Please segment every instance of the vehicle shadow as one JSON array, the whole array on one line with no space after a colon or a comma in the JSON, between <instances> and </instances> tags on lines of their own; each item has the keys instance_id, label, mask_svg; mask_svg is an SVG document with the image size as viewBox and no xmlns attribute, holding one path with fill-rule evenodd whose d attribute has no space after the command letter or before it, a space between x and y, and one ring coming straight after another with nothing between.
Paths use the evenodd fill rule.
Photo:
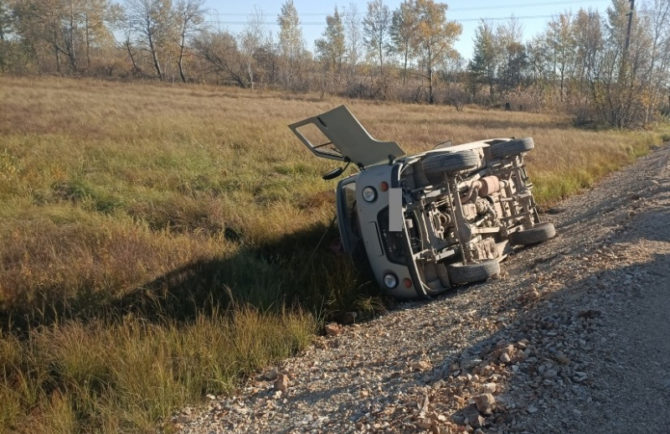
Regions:
<instances>
[{"instance_id":1,"label":"vehicle shadow","mask_svg":"<svg viewBox=\"0 0 670 434\"><path fill-rule=\"evenodd\" d=\"M18 299L0 311L0 330L24 333L32 328L72 319L86 321L101 319L114 321L130 313L152 322L191 321L198 315L207 315L238 306L249 305L264 311L296 306L319 315L344 309L362 295L375 296L376 285L367 284L357 271L351 259L339 250L338 233L336 225L318 224L313 226L259 245L243 245L231 256L191 263L170 271L117 296L101 291L82 289L73 297L64 299L62 287L41 287L38 299Z\"/></svg>"},{"instance_id":2,"label":"vehicle shadow","mask_svg":"<svg viewBox=\"0 0 670 434\"><path fill-rule=\"evenodd\" d=\"M411 378L403 378L419 388L429 384L436 388L435 395L440 397L442 392L453 393L453 389L447 389L443 380L466 375L479 375L479 381L455 381L463 385L467 395L472 396L485 392L484 383L493 382L498 384L499 409L487 419L487 424L518 424L510 427L513 432L530 431L583 432L591 431L593 418L579 412L588 407L595 408L603 414L617 405L617 397L607 396L596 377L602 366L594 366L591 361L596 360L599 365L609 364L613 370L624 370L612 353L619 343L616 330L596 334L597 328L616 320L613 316L622 310L630 310L642 300L659 292L659 281L670 282L670 255L657 253L648 261L625 266L599 270L572 281L567 276L563 286L556 290L541 288L538 297L527 297L521 288L528 287L522 281L511 285L508 297L495 306L485 302L472 306L475 318L488 319L505 317L505 312L515 312L513 319L497 331L480 338L472 336L470 345L458 351L453 350L452 342L446 341L431 349L431 353L444 355L431 360L433 368L430 372L412 374ZM561 426L526 425L526 420L529 416L525 410L532 405L538 413L532 417L535 422L551 420L550 416L558 410L549 403L538 406L538 396L550 397L565 396L557 405L567 407ZM647 386L634 385L633 380L622 378L618 383L625 391ZM381 388L393 390L398 378L391 375ZM504 349L512 345L511 361L503 362L500 357ZM456 421L462 420L466 404L449 415ZM465 287L465 291L471 290L478 291L478 287ZM448 299L458 298L459 294L449 294ZM666 360L669 354L658 356ZM609 336L603 345L603 336ZM421 308L413 305L410 309ZM654 363L645 359L644 363Z\"/></svg>"},{"instance_id":3,"label":"vehicle shadow","mask_svg":"<svg viewBox=\"0 0 670 434\"><path fill-rule=\"evenodd\" d=\"M287 395L291 401L318 408L330 408L324 415L331 418L346 415L350 424L376 423L374 408L387 409L390 413L381 416L382 420L392 419L402 423L415 420L411 410L424 401L424 414L442 414L464 425L470 404L455 405L454 395L471 397L484 392L484 383L495 383L498 406L485 422L485 428L504 424L514 432L590 432L593 419L577 417L571 410L593 406L596 399L606 400L582 358L598 359L601 355L593 345L603 335L595 333L610 313L602 300L623 307L645 296L645 290L638 290L635 284L621 285L621 275L654 276L654 271L668 268L670 256L657 254L648 262L594 272L570 282L556 290L541 289L539 297L531 299L523 297L528 282L505 281L465 286L433 301L404 303L398 308L417 313L407 316L414 326L431 333L424 325L426 305L445 303L457 310L456 317L465 314L457 305L467 305L473 321L500 319L507 324L492 333L479 333L476 328L447 315L437 318L437 327L444 332L442 336L414 341L415 345L400 344L400 349L382 346L393 342L393 338L374 337L365 343L371 347L388 348L383 357L375 356L380 350L371 350L356 358L342 357L345 353L357 353L358 343L339 337L335 337L336 359L342 358L347 363L323 363L319 365L317 378L352 378L349 383L315 380ZM563 396L564 391L570 398L560 403L572 417L566 418L562 426L538 425L537 421L548 419L556 409L538 404L539 397ZM487 298L491 285L500 285L509 296L502 298ZM412 364L428 355L432 367L428 370L413 369ZM271 387L247 398L262 401L269 399L275 391ZM444 338L452 334L459 335L469 341L469 345L458 348L453 340ZM527 425L529 415L525 410L532 405L536 406L535 425ZM502 350L511 345L514 349L508 362L501 359ZM542 368L553 372L550 382L543 373ZM350 376L352 372L360 373L355 378ZM603 413L608 406L606 402L601 409ZM648 283L643 277L639 284ZM419 390L421 397L412 395ZM532 263L525 266L530 271Z\"/></svg>"},{"instance_id":4,"label":"vehicle shadow","mask_svg":"<svg viewBox=\"0 0 670 434\"><path fill-rule=\"evenodd\" d=\"M495 332L482 336L460 322L452 323L443 318L440 327L463 335L471 344L456 351L453 340L435 339L431 348L410 346L404 351L387 356L382 363L363 359L345 367L333 367L322 370L328 377L337 378L349 371L359 372L384 369L384 374L377 377L373 385L376 392L369 399L379 405L406 410L398 398L406 395L414 406L417 401L407 391L420 390L427 395L425 413L444 413L444 408L451 407L448 418L463 424L467 422L469 402L459 406L441 404L444 399L451 400L452 395L473 396L485 392L483 384L492 382L496 384L497 410L484 422L488 427L504 424L514 432L530 431L547 432L591 432L593 418L576 416L572 409L582 409L600 402L600 411L605 412L615 398L605 396L584 359L608 360L594 344L603 336L594 332L603 324L603 317L610 314L603 300L617 306L624 307L645 296L644 285L621 284L621 275L652 276L659 270L667 269L670 256L657 254L650 262L596 272L567 284L556 291L541 291L539 298L530 300L512 292L499 305L493 305L483 297L481 303L472 306L473 317L485 320L503 316L505 312L518 312L510 322ZM341 396L359 396L360 390L372 388L369 384L354 382L349 386L313 388L295 394L290 398L312 404L318 401L342 402L335 413L343 414L350 406ZM537 425L537 421L550 420L555 408L538 404L538 395L548 399L565 394L570 398L557 404L567 408L563 426ZM469 292L484 293L487 285L475 285L462 288L461 293L451 293L432 303L455 302ZM431 358L432 369L424 372L407 369L420 353L443 356ZM365 411L351 413L350 423L375 423ZM535 425L528 425L526 408L536 406ZM500 355L511 345L513 349L509 362L502 361ZM420 310L425 303L412 303L403 309ZM360 408L367 408L366 398L360 398ZM542 372L552 372L550 382ZM635 386L622 380L623 388ZM389 417L408 417L402 412ZM470 380L476 374L479 380Z\"/></svg>"}]
</instances>

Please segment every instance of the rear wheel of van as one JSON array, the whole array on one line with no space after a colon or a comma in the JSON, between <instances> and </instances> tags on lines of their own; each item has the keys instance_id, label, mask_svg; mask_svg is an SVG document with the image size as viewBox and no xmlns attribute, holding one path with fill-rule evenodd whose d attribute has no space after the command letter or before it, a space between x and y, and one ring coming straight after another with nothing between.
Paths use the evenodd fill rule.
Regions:
<instances>
[{"instance_id":1,"label":"rear wheel of van","mask_svg":"<svg viewBox=\"0 0 670 434\"><path fill-rule=\"evenodd\" d=\"M522 153L531 151L534 147L534 140L530 137L526 137L528 138L514 139L493 144L490 148L492 157L495 158L504 158L514 156Z\"/></svg>"},{"instance_id":2,"label":"rear wheel of van","mask_svg":"<svg viewBox=\"0 0 670 434\"><path fill-rule=\"evenodd\" d=\"M439 184L443 182L446 175L454 174L454 173L475 168L479 163L479 157L471 150L452 153L439 154L425 157L421 162L421 167L427 181L433 184Z\"/></svg>"}]
</instances>

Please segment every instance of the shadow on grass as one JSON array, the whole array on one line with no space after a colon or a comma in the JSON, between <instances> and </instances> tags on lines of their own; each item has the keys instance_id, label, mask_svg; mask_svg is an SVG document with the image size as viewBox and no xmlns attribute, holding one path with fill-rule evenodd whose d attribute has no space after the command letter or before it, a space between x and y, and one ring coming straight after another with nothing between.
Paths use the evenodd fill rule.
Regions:
<instances>
[{"instance_id":1,"label":"shadow on grass","mask_svg":"<svg viewBox=\"0 0 670 434\"><path fill-rule=\"evenodd\" d=\"M198 315L216 312L237 306L249 305L264 311L280 311L285 308L299 307L313 313L319 318L333 317L346 310L371 309L382 304L369 301L379 298L379 290L375 284L366 280L349 257L340 251L337 227L331 225L319 224L304 230L255 246L241 246L237 253L227 258L195 262L171 271L133 289L118 298L105 291L82 288L75 297L65 299L61 296L62 290L57 287L41 288L39 299L15 301L11 306L0 311L0 329L24 335L31 328L71 319L86 321L96 319L117 320L128 314L133 314L155 323L192 321Z\"/></svg>"}]
</instances>

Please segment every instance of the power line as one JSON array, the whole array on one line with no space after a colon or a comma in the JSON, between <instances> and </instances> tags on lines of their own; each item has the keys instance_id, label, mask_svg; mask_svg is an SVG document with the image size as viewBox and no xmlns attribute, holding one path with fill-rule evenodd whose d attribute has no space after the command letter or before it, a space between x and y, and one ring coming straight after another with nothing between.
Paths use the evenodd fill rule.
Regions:
<instances>
[{"instance_id":1,"label":"power line","mask_svg":"<svg viewBox=\"0 0 670 434\"><path fill-rule=\"evenodd\" d=\"M556 14L551 15L540 15L518 16L491 17L460 19L453 19L454 21L461 22L495 21L508 20L511 18L522 21L524 20L541 19L551 18L556 16ZM225 25L246 25L250 23L247 21L241 21L223 20L219 21L215 20L208 20L204 22L208 24ZM327 23L319 21L306 21L298 23L302 26L323 26ZM259 22L259 24L268 25L278 25L278 23L274 21Z\"/></svg>"},{"instance_id":2,"label":"power line","mask_svg":"<svg viewBox=\"0 0 670 434\"><path fill-rule=\"evenodd\" d=\"M447 9L447 12L484 10L513 8L526 7L552 6L557 5L567 5L589 3L593 3L593 0L574 0L570 1L557 1L536 3L510 4L501 5L495 6L487 6L485 7L481 6L477 7L459 8Z\"/></svg>"},{"instance_id":3,"label":"power line","mask_svg":"<svg viewBox=\"0 0 670 434\"><path fill-rule=\"evenodd\" d=\"M486 6L455 8L449 8L446 12L475 11L480 10L503 9L510 8L533 7L548 6L581 4L586 3L593 3L595 0L568 0L570 1L560 0L562 1L538 2L509 4L494 6ZM331 15L334 12L315 12L313 13L299 13L300 17L305 16L318 17ZM217 15L226 16L238 16L243 17L254 15L251 13L235 13L217 12Z\"/></svg>"}]
</instances>

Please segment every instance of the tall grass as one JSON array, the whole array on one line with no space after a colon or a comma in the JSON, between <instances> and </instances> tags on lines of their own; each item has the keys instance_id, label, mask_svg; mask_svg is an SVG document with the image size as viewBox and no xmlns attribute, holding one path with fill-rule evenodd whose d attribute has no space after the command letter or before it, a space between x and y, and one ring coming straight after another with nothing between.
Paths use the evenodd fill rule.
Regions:
<instances>
[{"instance_id":1,"label":"tall grass","mask_svg":"<svg viewBox=\"0 0 670 434\"><path fill-rule=\"evenodd\" d=\"M115 322L96 320L85 322L72 321L33 331L24 341L10 334L0 339L0 426L5 430L25 432L67 432L99 430L110 432L155 430L157 421L166 419L175 408L198 401L205 393L225 393L233 388L241 375L249 375L266 364L289 356L307 344L314 329L312 316L300 312L264 314L249 308L239 307L226 315L216 312L199 315L189 324L179 324L166 319L159 326L131 314Z\"/></svg>"},{"instance_id":2,"label":"tall grass","mask_svg":"<svg viewBox=\"0 0 670 434\"><path fill-rule=\"evenodd\" d=\"M350 260L336 252L337 232L332 223L334 212L333 184L318 177L334 165L313 157L286 129L287 124L346 102L375 137L399 142L409 153L423 150L449 138L456 143L498 136L534 136L537 148L528 158L538 200L545 205L578 190L647 151L662 131L627 132L575 130L566 116L492 111L469 108L459 113L447 107L320 99L213 87L0 77L0 394L0 431L149 431L184 403L196 402L207 393L225 393L265 364L288 356L304 348L322 320L344 310L376 308L378 297L375 287L356 273Z\"/></svg>"}]
</instances>

